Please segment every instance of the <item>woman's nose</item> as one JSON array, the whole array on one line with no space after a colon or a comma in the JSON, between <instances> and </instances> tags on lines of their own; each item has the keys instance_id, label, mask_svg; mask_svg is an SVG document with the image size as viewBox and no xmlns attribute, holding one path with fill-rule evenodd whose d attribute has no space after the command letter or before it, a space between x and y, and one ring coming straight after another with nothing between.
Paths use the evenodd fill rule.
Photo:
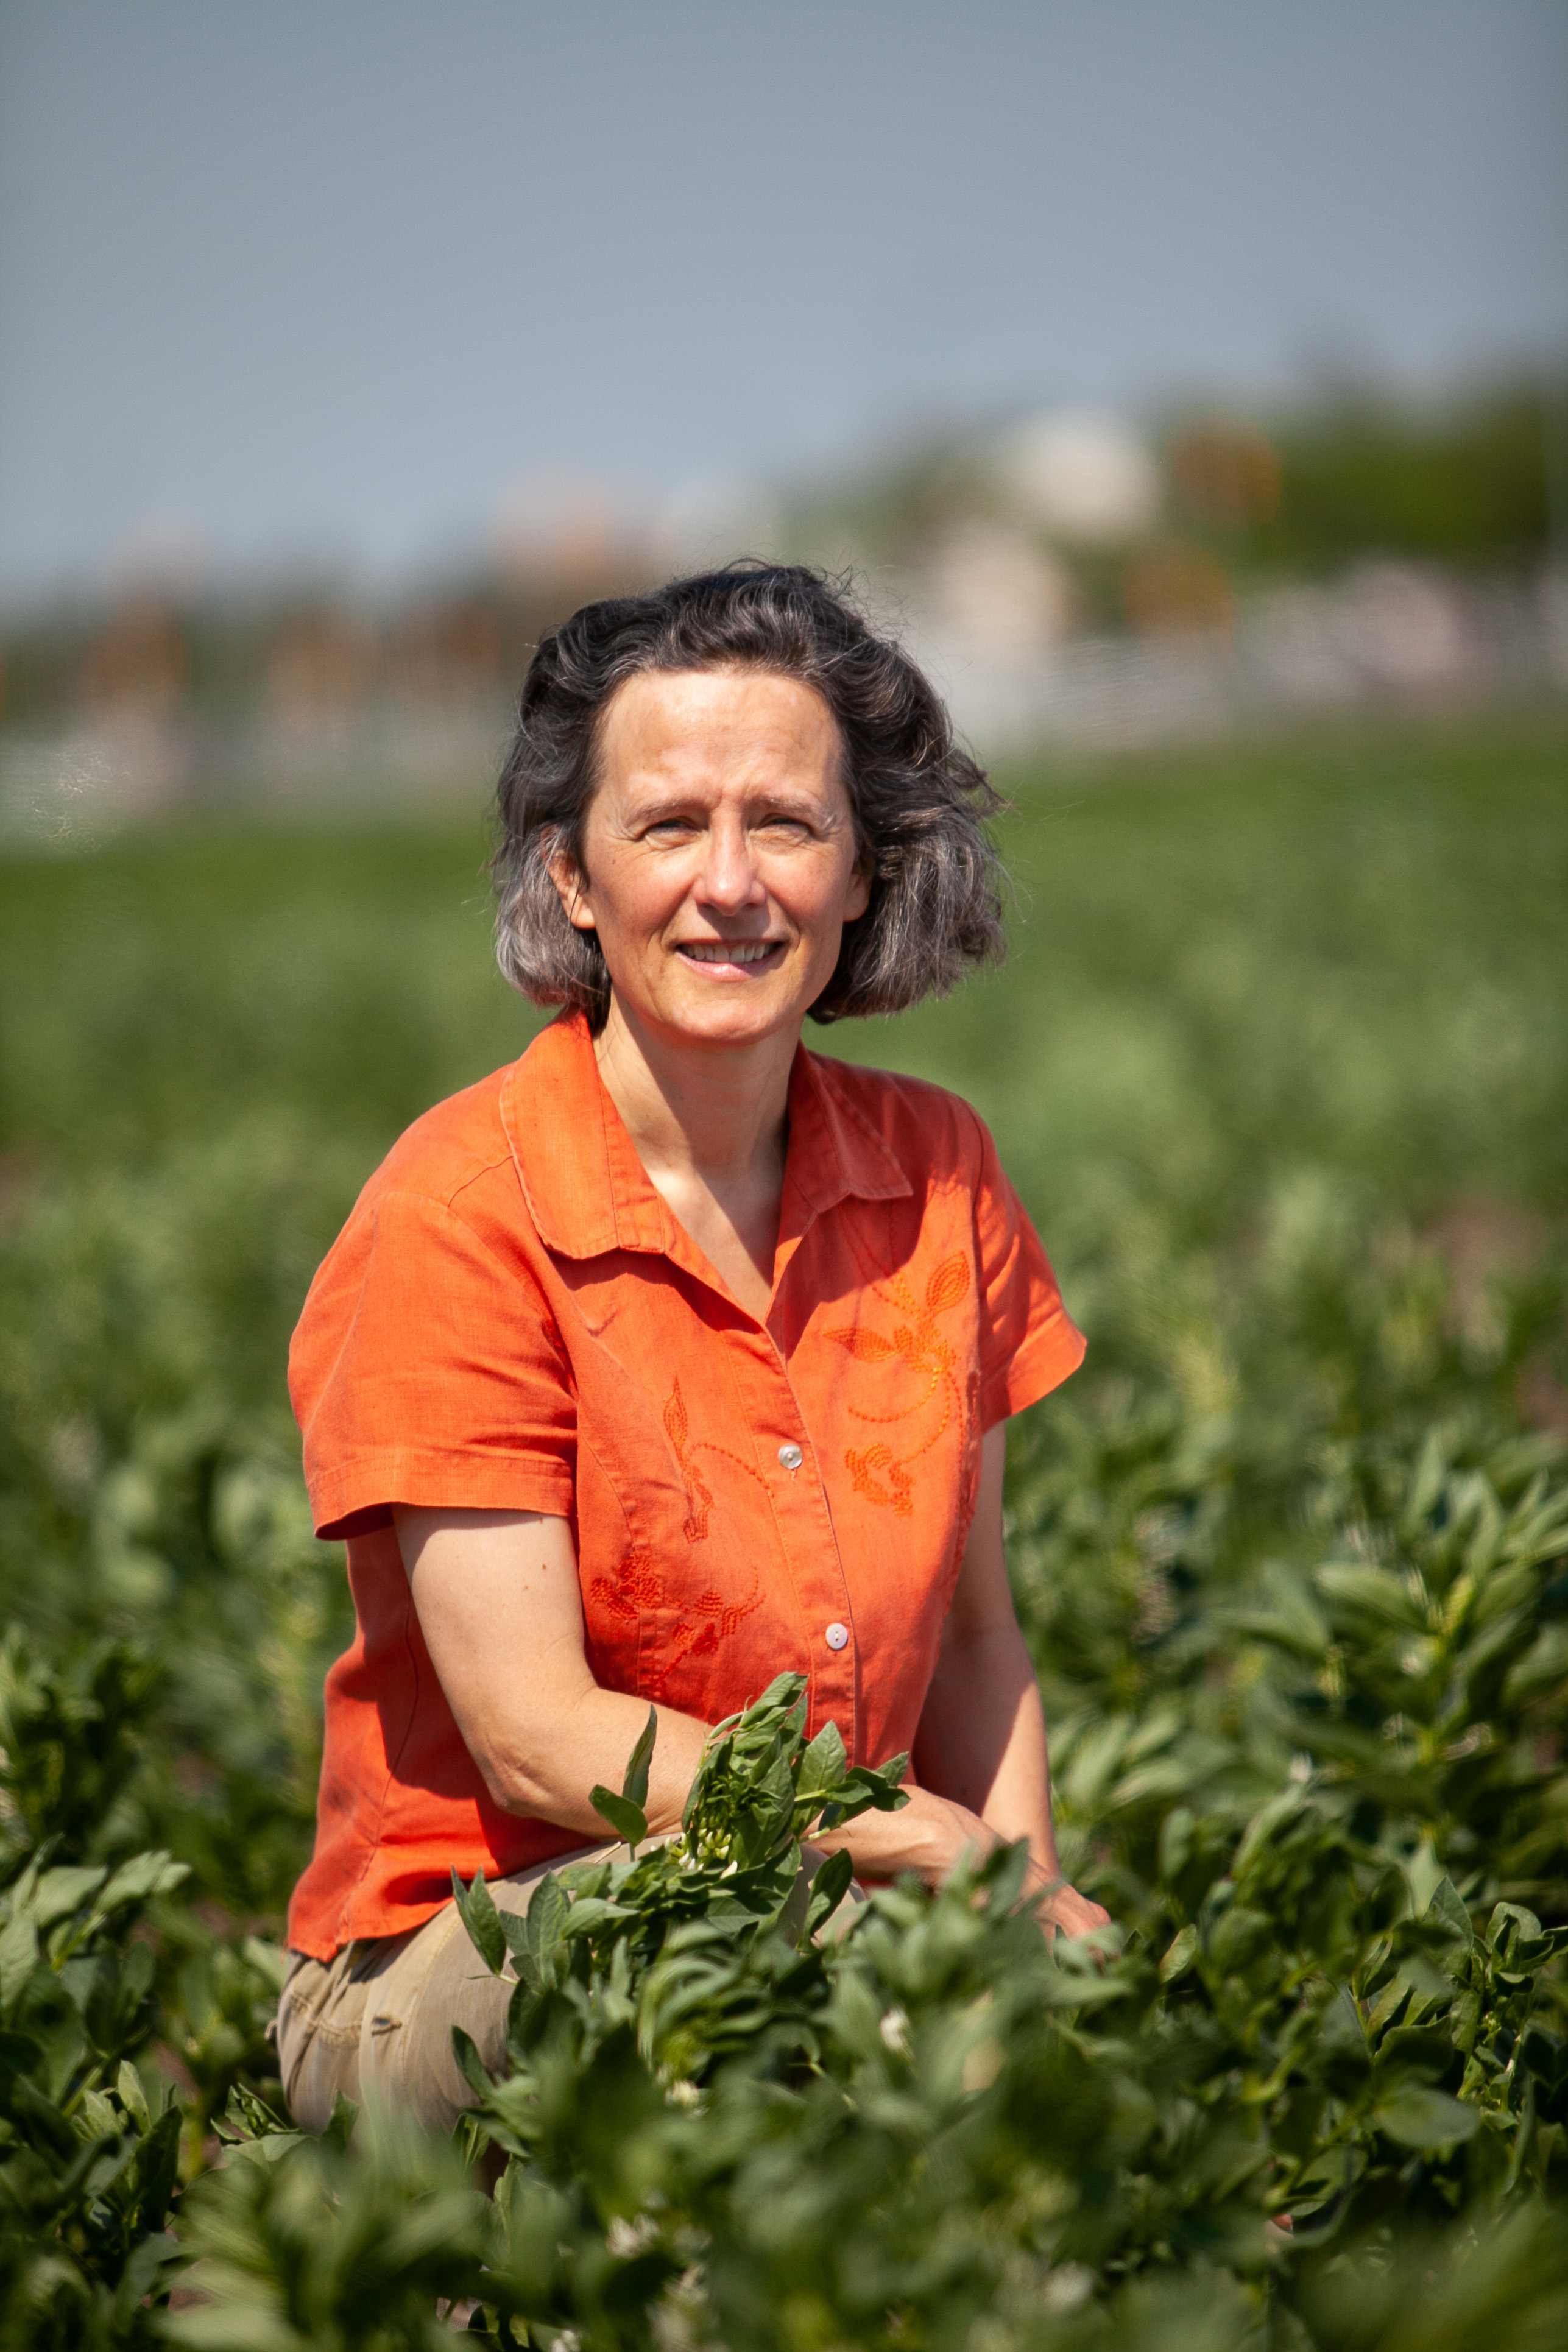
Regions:
<instances>
[{"instance_id":1,"label":"woman's nose","mask_svg":"<svg viewBox=\"0 0 1568 2352\"><path fill-rule=\"evenodd\" d=\"M715 824L706 836L706 853L699 883L699 895L705 903L731 911L760 901L765 895L758 874L750 836L743 824Z\"/></svg>"}]
</instances>

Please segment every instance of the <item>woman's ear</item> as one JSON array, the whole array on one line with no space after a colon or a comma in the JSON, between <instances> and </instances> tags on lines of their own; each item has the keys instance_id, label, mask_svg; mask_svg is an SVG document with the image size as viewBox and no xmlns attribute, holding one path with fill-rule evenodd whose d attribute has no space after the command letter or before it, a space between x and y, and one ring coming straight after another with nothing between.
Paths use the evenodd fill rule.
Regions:
<instances>
[{"instance_id":1,"label":"woman's ear","mask_svg":"<svg viewBox=\"0 0 1568 2352\"><path fill-rule=\"evenodd\" d=\"M591 931L596 928L588 901L584 877L577 860L563 845L547 860L547 870L569 920L579 930Z\"/></svg>"},{"instance_id":2,"label":"woman's ear","mask_svg":"<svg viewBox=\"0 0 1568 2352\"><path fill-rule=\"evenodd\" d=\"M853 871L848 887L843 918L846 922L855 920L866 913L869 904L873 875L871 862L868 856L858 860Z\"/></svg>"}]
</instances>

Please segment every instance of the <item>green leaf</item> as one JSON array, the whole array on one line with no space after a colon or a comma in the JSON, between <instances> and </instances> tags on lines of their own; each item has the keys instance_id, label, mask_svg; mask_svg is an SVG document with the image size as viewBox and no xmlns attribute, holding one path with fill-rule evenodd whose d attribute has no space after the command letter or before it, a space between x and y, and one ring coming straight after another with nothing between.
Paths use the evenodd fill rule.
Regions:
<instances>
[{"instance_id":1,"label":"green leaf","mask_svg":"<svg viewBox=\"0 0 1568 2352\"><path fill-rule=\"evenodd\" d=\"M494 1976L501 1973L507 1955L506 1937L481 1870L477 1872L470 1886L466 1890L454 1867L451 1874L455 1903L470 1940Z\"/></svg>"},{"instance_id":2,"label":"green leaf","mask_svg":"<svg viewBox=\"0 0 1568 2352\"><path fill-rule=\"evenodd\" d=\"M103 1868L61 1866L44 1871L32 1892L27 1912L41 1933L66 1917L87 1905L109 1875Z\"/></svg>"},{"instance_id":3,"label":"green leaf","mask_svg":"<svg viewBox=\"0 0 1568 2352\"><path fill-rule=\"evenodd\" d=\"M1248 1634L1314 1664L1321 1661L1330 1643L1330 1630L1321 1611L1315 1606L1310 1590L1297 1573L1279 1561L1266 1563L1261 1573L1261 1600L1225 1612L1224 1622L1234 1633Z\"/></svg>"},{"instance_id":4,"label":"green leaf","mask_svg":"<svg viewBox=\"0 0 1568 2352\"><path fill-rule=\"evenodd\" d=\"M649 1769L656 1744L658 1723L656 1707L650 1705L646 1724L629 1757L622 1786L622 1796L635 1807L645 1808L648 1787Z\"/></svg>"},{"instance_id":5,"label":"green leaf","mask_svg":"<svg viewBox=\"0 0 1568 2352\"><path fill-rule=\"evenodd\" d=\"M174 1862L165 1851L136 1854L117 1869L98 1896L94 1908L103 1917L130 1905L142 1903L177 1888L189 1875L188 1866Z\"/></svg>"},{"instance_id":6,"label":"green leaf","mask_svg":"<svg viewBox=\"0 0 1568 2352\"><path fill-rule=\"evenodd\" d=\"M852 1859L847 1852L841 1851L829 1855L818 1868L813 1879L805 1917L805 1935L814 1939L837 1907L852 1883L854 1873Z\"/></svg>"},{"instance_id":7,"label":"green leaf","mask_svg":"<svg viewBox=\"0 0 1568 2352\"><path fill-rule=\"evenodd\" d=\"M1437 1887L1443 1881L1445 1873L1428 1836L1423 1839L1403 1864L1413 1915L1418 1916L1426 1912Z\"/></svg>"},{"instance_id":8,"label":"green leaf","mask_svg":"<svg viewBox=\"0 0 1568 2352\"><path fill-rule=\"evenodd\" d=\"M1160 1975L1163 1982L1170 1983L1178 1980L1191 1966L1198 1947L1198 1932L1196 1927L1189 1924L1179 1931L1167 1948L1160 1962Z\"/></svg>"},{"instance_id":9,"label":"green leaf","mask_svg":"<svg viewBox=\"0 0 1568 2352\"><path fill-rule=\"evenodd\" d=\"M550 1872L535 1885L527 1909L520 1914L501 1913L502 1929L521 1975L533 1992L542 1991L555 1979L554 1956L563 1938L571 1907L558 1874Z\"/></svg>"},{"instance_id":10,"label":"green leaf","mask_svg":"<svg viewBox=\"0 0 1568 2352\"><path fill-rule=\"evenodd\" d=\"M231 2092L225 2121L237 2137L260 2139L289 2136L295 2131L286 2117L243 2084L237 2084Z\"/></svg>"},{"instance_id":11,"label":"green leaf","mask_svg":"<svg viewBox=\"0 0 1568 2352\"><path fill-rule=\"evenodd\" d=\"M1446 2025L1404 2024L1391 2029L1381 2040L1376 2053L1377 2096L1392 2095L1394 2088L1413 2079L1429 2082L1447 2070L1454 2054L1454 2042Z\"/></svg>"},{"instance_id":12,"label":"green leaf","mask_svg":"<svg viewBox=\"0 0 1568 2352\"><path fill-rule=\"evenodd\" d=\"M152 2120L142 2081L134 2066L127 2060L121 2060L116 2077L115 2089L121 2103L141 2131L146 2133L150 2128Z\"/></svg>"},{"instance_id":13,"label":"green leaf","mask_svg":"<svg viewBox=\"0 0 1568 2352\"><path fill-rule=\"evenodd\" d=\"M909 1755L900 1753L882 1767L857 1766L848 1769L841 1783L839 1796L823 1809L819 1821L825 1829L836 1827L868 1810L887 1811L900 1810L909 1802L909 1792L900 1786L909 1765Z\"/></svg>"},{"instance_id":14,"label":"green leaf","mask_svg":"<svg viewBox=\"0 0 1568 2352\"><path fill-rule=\"evenodd\" d=\"M1307 1808L1310 1801L1306 1790L1294 1783L1273 1796L1251 1820L1239 1843L1231 1865L1232 1874L1239 1878L1261 1852L1272 1845L1281 1829Z\"/></svg>"},{"instance_id":15,"label":"green leaf","mask_svg":"<svg viewBox=\"0 0 1568 2352\"><path fill-rule=\"evenodd\" d=\"M1272 1913L1245 1903L1234 1902L1219 1914L1209 1934L1208 1946L1213 1967L1224 1974L1241 1973L1270 1953L1277 1952L1282 1940L1282 1929Z\"/></svg>"},{"instance_id":16,"label":"green leaf","mask_svg":"<svg viewBox=\"0 0 1568 2352\"><path fill-rule=\"evenodd\" d=\"M568 1900L557 1876L550 1873L535 1887L525 1917L532 1948L542 1956L549 1952L560 1939L569 1909Z\"/></svg>"},{"instance_id":17,"label":"green leaf","mask_svg":"<svg viewBox=\"0 0 1568 2352\"><path fill-rule=\"evenodd\" d=\"M280 1995L289 1963L288 1950L280 1944L252 1935L247 1937L242 1947L244 1958L263 1978L272 1991Z\"/></svg>"},{"instance_id":18,"label":"green leaf","mask_svg":"<svg viewBox=\"0 0 1568 2352\"><path fill-rule=\"evenodd\" d=\"M1468 1945L1475 1940L1470 1916L1450 1877L1445 1874L1437 1883L1426 1907L1426 1916L1441 1920Z\"/></svg>"},{"instance_id":19,"label":"green leaf","mask_svg":"<svg viewBox=\"0 0 1568 2352\"><path fill-rule=\"evenodd\" d=\"M612 1863L606 1858L592 1862L567 1862L550 1875L573 1900L604 1896L610 1888L613 1874Z\"/></svg>"},{"instance_id":20,"label":"green leaf","mask_svg":"<svg viewBox=\"0 0 1568 2352\"><path fill-rule=\"evenodd\" d=\"M33 1920L26 1915L13 1918L0 1934L0 2012L9 2012L37 1964L39 1957L37 1931Z\"/></svg>"},{"instance_id":21,"label":"green leaf","mask_svg":"<svg viewBox=\"0 0 1568 2352\"><path fill-rule=\"evenodd\" d=\"M590 1802L620 1840L634 1849L647 1835L647 1827L646 1815L640 1805L597 1784L590 1792Z\"/></svg>"},{"instance_id":22,"label":"green leaf","mask_svg":"<svg viewBox=\"0 0 1568 2352\"><path fill-rule=\"evenodd\" d=\"M143 2229L163 2227L174 2197L178 2174L182 2119L178 2107L171 2105L154 2121L136 2153L135 2168L139 2191L140 2224Z\"/></svg>"},{"instance_id":23,"label":"green leaf","mask_svg":"<svg viewBox=\"0 0 1568 2352\"><path fill-rule=\"evenodd\" d=\"M1489 1919L1486 1933L1487 1943L1499 1956L1505 1966L1509 1965L1520 1946L1534 1944L1542 1936L1541 1921L1534 1912L1506 1901L1496 1904Z\"/></svg>"},{"instance_id":24,"label":"green leaf","mask_svg":"<svg viewBox=\"0 0 1568 2352\"><path fill-rule=\"evenodd\" d=\"M1358 2095L1367 2077L1370 2061L1365 2032L1354 1999L1347 1987L1340 1986L1319 2015L1317 2032L1317 2047L1324 2086L1336 2097L1350 2098Z\"/></svg>"},{"instance_id":25,"label":"green leaf","mask_svg":"<svg viewBox=\"0 0 1568 2352\"><path fill-rule=\"evenodd\" d=\"M829 1719L804 1751L799 1772L799 1784L803 1791L815 1790L829 1791L837 1787L845 1771L846 1753L842 1736L836 1722Z\"/></svg>"},{"instance_id":26,"label":"green leaf","mask_svg":"<svg viewBox=\"0 0 1568 2352\"><path fill-rule=\"evenodd\" d=\"M1158 1850L1160 1876L1168 1885L1173 1882L1184 1869L1191 1856L1196 1822L1193 1811L1184 1804L1173 1807L1161 1825Z\"/></svg>"},{"instance_id":27,"label":"green leaf","mask_svg":"<svg viewBox=\"0 0 1568 2352\"><path fill-rule=\"evenodd\" d=\"M1388 1570L1357 1563L1329 1562L1317 1569L1315 1580L1320 1591L1346 1609L1403 1630L1419 1632L1426 1630L1426 1608L1398 1575Z\"/></svg>"},{"instance_id":28,"label":"green leaf","mask_svg":"<svg viewBox=\"0 0 1568 2352\"><path fill-rule=\"evenodd\" d=\"M52 2150L58 2158L68 2159L78 2153L78 2137L54 2097L39 2086L45 2073L45 2057L39 2043L31 2037L0 2032L0 2111L5 2114L7 2124L20 2126L23 2136Z\"/></svg>"},{"instance_id":29,"label":"green leaf","mask_svg":"<svg viewBox=\"0 0 1568 2352\"><path fill-rule=\"evenodd\" d=\"M563 1930L565 1938L574 1940L592 1933L607 1919L621 1919L632 1916L625 1907L600 1897L584 1897L572 1902Z\"/></svg>"},{"instance_id":30,"label":"green leaf","mask_svg":"<svg viewBox=\"0 0 1568 2352\"><path fill-rule=\"evenodd\" d=\"M115 2297L117 2326L123 2331L123 2340L132 2339L132 2315L144 2297L157 2290L160 2273L182 2258L183 2250L177 2238L170 2232L157 2231L141 2240L132 2249L121 2272Z\"/></svg>"},{"instance_id":31,"label":"green leaf","mask_svg":"<svg viewBox=\"0 0 1568 2352\"><path fill-rule=\"evenodd\" d=\"M452 2025L451 2040L454 2057L459 2071L469 2086L481 2100L487 2099L492 2087L491 2079L477 2047L470 2035L461 2026Z\"/></svg>"},{"instance_id":32,"label":"green leaf","mask_svg":"<svg viewBox=\"0 0 1568 2352\"><path fill-rule=\"evenodd\" d=\"M785 1671L775 1676L751 1708L743 1711L754 1718L765 1715L785 1717L803 1713L807 1697L808 1677L797 1671Z\"/></svg>"},{"instance_id":33,"label":"green leaf","mask_svg":"<svg viewBox=\"0 0 1568 2352\"><path fill-rule=\"evenodd\" d=\"M1479 2110L1429 2085L1405 2082L1374 2105L1373 2120L1389 2137L1410 2148L1431 2148L1469 2140L1480 2125Z\"/></svg>"},{"instance_id":34,"label":"green leaf","mask_svg":"<svg viewBox=\"0 0 1568 2352\"><path fill-rule=\"evenodd\" d=\"M752 1818L743 1842L749 1850L745 1858L760 1862L766 1858L781 1839L787 1836L793 1814L795 1783L787 1757L782 1753L776 1755L754 1788Z\"/></svg>"}]
</instances>

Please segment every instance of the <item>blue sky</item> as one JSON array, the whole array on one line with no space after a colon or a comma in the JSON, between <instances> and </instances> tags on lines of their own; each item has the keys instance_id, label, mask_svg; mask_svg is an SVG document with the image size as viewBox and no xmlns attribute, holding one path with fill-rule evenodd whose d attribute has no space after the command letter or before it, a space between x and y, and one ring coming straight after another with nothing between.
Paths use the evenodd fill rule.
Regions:
<instances>
[{"instance_id":1,"label":"blue sky","mask_svg":"<svg viewBox=\"0 0 1568 2352\"><path fill-rule=\"evenodd\" d=\"M784 473L867 446L920 415L1060 397L1131 402L1174 390L1287 386L1322 356L1354 357L1419 384L1568 341L1568 9L1552 2L1165 0L790 1L629 0L7 0L0 14L0 593L95 583L150 536L198 540L219 566L325 562L389 577L481 543L516 486L563 475L648 500L710 475Z\"/></svg>"}]
</instances>

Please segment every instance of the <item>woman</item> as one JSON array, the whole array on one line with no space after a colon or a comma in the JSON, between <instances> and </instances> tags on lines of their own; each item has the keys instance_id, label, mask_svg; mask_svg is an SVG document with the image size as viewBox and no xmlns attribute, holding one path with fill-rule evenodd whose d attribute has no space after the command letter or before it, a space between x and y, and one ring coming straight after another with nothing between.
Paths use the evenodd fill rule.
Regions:
<instances>
[{"instance_id":1,"label":"woman","mask_svg":"<svg viewBox=\"0 0 1568 2352\"><path fill-rule=\"evenodd\" d=\"M981 821L997 803L921 674L809 571L745 563L582 610L537 648L500 791L499 950L507 977L532 1000L566 1008L518 1060L416 1120L373 1177L312 1285L289 1358L317 1533L345 1538L358 1632L330 1675L316 1852L292 1903L279 2044L287 2096L301 2122L323 2122L337 2094L385 2095L446 2125L468 2099L449 2047L456 2021L493 2062L503 2049L506 1990L476 1963L450 1900L450 1870L485 1872L499 1905L519 1910L546 1866L603 1836L586 1791L618 1780L651 1701L658 1711L649 1828L674 1830L709 1727L790 1668L810 1676L810 1730L836 1719L853 1761L913 1750L910 1802L825 1836L869 1877L913 1869L935 1884L969 1851L1026 1838L1047 1927L1078 1934L1106 1915L1058 1879L1041 1705L1009 1597L1001 1536L1005 1422L1072 1372L1084 1349L981 1120L942 1089L805 1053L803 1023L906 1006L1000 949L994 862Z\"/></svg>"}]
</instances>

